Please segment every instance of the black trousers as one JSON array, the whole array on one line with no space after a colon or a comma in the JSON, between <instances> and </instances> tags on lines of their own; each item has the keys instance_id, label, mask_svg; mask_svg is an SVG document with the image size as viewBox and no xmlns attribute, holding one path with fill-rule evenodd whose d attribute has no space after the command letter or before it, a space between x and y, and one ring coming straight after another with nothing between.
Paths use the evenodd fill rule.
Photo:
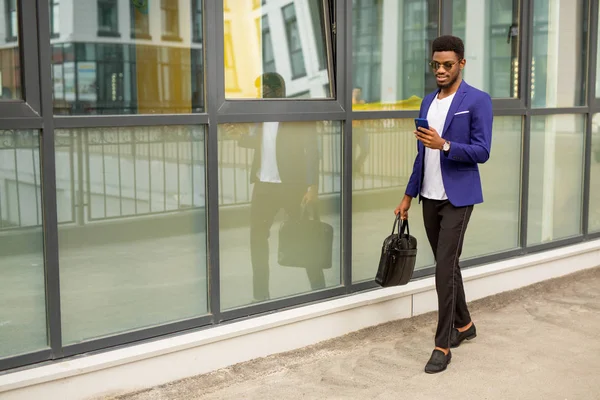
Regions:
<instances>
[{"instance_id":1,"label":"black trousers","mask_svg":"<svg viewBox=\"0 0 600 400\"><path fill-rule=\"evenodd\" d=\"M300 218L302 199L307 190L308 185L297 185L281 183L270 183L258 182L254 184L251 203L251 224L250 228L251 254L251 259L253 271L253 291L255 300L262 301L270 299L269 284L269 238L274 219L279 210L283 208L290 218ZM323 269L306 269L312 290L325 288L325 281Z\"/></svg>"},{"instance_id":2,"label":"black trousers","mask_svg":"<svg viewBox=\"0 0 600 400\"><path fill-rule=\"evenodd\" d=\"M438 300L438 322L435 339L435 347L449 348L451 331L453 327L463 327L469 324L471 320L466 301L462 276L459 265L459 259L461 254L465 232L474 206L460 207L455 207L447 200L434 200L423 198L423 214L426 233L434 255L436 263L435 281Z\"/></svg>"}]
</instances>

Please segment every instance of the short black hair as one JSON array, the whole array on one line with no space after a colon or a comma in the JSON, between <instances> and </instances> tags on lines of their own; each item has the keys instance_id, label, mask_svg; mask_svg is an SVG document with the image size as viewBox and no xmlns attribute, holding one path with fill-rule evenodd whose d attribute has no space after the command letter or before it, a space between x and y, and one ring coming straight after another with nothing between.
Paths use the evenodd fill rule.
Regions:
<instances>
[{"instance_id":1,"label":"short black hair","mask_svg":"<svg viewBox=\"0 0 600 400\"><path fill-rule=\"evenodd\" d=\"M464 58L464 44L462 40L458 37L450 35L445 35L437 38L433 41L432 46L432 55L436 52L451 51L455 52L458 56L459 60Z\"/></svg>"},{"instance_id":2,"label":"short black hair","mask_svg":"<svg viewBox=\"0 0 600 400\"><path fill-rule=\"evenodd\" d=\"M261 84L268 87L272 90L279 90L282 97L286 97L286 90L285 81L281 75L275 72L265 72L255 80L255 86L259 88Z\"/></svg>"}]
</instances>

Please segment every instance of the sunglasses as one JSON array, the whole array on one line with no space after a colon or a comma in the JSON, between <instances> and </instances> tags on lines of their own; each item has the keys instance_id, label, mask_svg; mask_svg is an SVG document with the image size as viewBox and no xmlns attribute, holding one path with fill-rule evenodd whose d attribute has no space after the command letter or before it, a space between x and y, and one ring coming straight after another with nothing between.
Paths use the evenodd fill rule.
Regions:
<instances>
[{"instance_id":1,"label":"sunglasses","mask_svg":"<svg viewBox=\"0 0 600 400\"><path fill-rule=\"evenodd\" d=\"M460 59L456 62L452 62L448 61L449 62L440 63L436 61L430 61L429 65L435 73L441 66L447 71L450 71L454 66L462 61L462 59Z\"/></svg>"}]
</instances>

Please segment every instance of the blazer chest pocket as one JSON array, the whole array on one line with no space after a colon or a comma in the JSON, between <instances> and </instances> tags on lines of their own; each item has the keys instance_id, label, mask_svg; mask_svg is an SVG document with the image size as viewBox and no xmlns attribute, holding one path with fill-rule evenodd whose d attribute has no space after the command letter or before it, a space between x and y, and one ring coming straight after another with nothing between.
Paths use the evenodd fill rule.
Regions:
<instances>
[{"instance_id":1,"label":"blazer chest pocket","mask_svg":"<svg viewBox=\"0 0 600 400\"><path fill-rule=\"evenodd\" d=\"M450 134L449 139L453 139L466 144L470 143L470 113L461 113L463 114L454 115L450 125L447 132Z\"/></svg>"}]
</instances>

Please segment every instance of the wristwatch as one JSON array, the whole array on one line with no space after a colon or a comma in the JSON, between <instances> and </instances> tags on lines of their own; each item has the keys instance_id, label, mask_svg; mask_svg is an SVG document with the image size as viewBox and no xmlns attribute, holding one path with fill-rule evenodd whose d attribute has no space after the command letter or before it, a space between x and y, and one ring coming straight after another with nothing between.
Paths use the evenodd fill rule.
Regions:
<instances>
[{"instance_id":1,"label":"wristwatch","mask_svg":"<svg viewBox=\"0 0 600 400\"><path fill-rule=\"evenodd\" d=\"M442 151L444 151L446 154L450 149L450 142L446 141L443 146Z\"/></svg>"}]
</instances>

